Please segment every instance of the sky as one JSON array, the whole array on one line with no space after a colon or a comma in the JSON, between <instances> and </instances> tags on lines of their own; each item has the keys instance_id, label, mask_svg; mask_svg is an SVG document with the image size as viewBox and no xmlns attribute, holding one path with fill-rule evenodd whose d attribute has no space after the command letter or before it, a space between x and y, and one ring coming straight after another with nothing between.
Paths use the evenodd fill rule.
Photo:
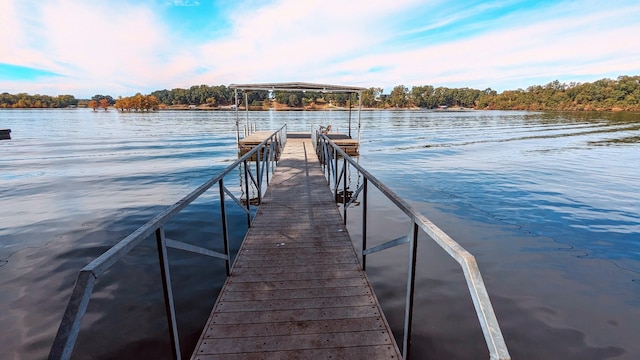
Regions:
<instances>
[{"instance_id":1,"label":"sky","mask_svg":"<svg viewBox=\"0 0 640 360\"><path fill-rule=\"evenodd\" d=\"M426 85L483 89L490 88L499 91L546 84L555 80L562 82L587 82L624 75L640 75L640 2L636 0L591 1L505 0L365 0L358 1L342 0L121 0L99 1L73 0L0 0L0 92L56 95L69 94L79 98L89 98L96 94L127 96L164 89L185 88L195 85L228 85L232 83L305 82L383 88L387 94L397 85L411 86Z\"/></svg>"}]
</instances>

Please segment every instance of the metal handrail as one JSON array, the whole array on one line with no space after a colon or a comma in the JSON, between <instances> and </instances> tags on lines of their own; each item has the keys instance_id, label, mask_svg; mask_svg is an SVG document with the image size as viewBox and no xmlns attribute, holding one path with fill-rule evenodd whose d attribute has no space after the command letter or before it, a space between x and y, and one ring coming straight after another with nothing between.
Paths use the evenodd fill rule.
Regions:
<instances>
[{"instance_id":1,"label":"metal handrail","mask_svg":"<svg viewBox=\"0 0 640 360\"><path fill-rule=\"evenodd\" d=\"M230 275L230 262L226 211L225 206L225 192L237 203L243 206L224 185L224 177L242 164L244 165L246 193L247 199L245 212L247 212L248 226L252 225L248 187L249 179L246 174L252 174L247 163L251 157L256 156L256 175L252 181L259 190L262 186L266 167L266 181L269 181L269 168L275 166L279 158L279 154L286 143L286 124L217 175L171 206L160 213L80 270L69 301L49 354L49 359L70 359L79 333L82 320L85 314L96 283L100 276L145 239L155 232L164 294L165 304L174 359L181 359L177 325L167 254L167 247L169 247L222 259L226 261L226 274ZM208 249L166 238L164 231L165 224L196 199L216 184L219 186L222 224L222 234L224 245L224 253L219 253ZM259 167L260 160L267 166ZM259 192L259 202L261 199L261 192Z\"/></svg>"},{"instance_id":2,"label":"metal handrail","mask_svg":"<svg viewBox=\"0 0 640 360\"><path fill-rule=\"evenodd\" d=\"M317 153L326 170L326 175L330 183L334 176L336 195L338 190L338 183L343 179L343 220L346 225L347 209L351 202L347 203L347 192L346 174L347 164L352 166L363 175L364 179L363 185L355 191L353 197L362 192L363 196L362 245L362 268L366 271L366 256L370 254L403 244L409 243L410 264L407 277L407 292L405 302L405 316L403 340L403 358L407 359L409 355L411 334L418 236L418 230L422 229L428 236L451 256L461 266L484 336L490 355L490 359L501 360L509 360L510 356L477 264L475 257L418 211L384 184L368 172L347 154L326 135L317 132L312 135ZM366 244L367 230L367 199L369 182L373 185L402 211L409 217L412 223L410 234L368 249ZM338 174L338 157L342 157L343 161L342 170Z\"/></svg>"}]
</instances>

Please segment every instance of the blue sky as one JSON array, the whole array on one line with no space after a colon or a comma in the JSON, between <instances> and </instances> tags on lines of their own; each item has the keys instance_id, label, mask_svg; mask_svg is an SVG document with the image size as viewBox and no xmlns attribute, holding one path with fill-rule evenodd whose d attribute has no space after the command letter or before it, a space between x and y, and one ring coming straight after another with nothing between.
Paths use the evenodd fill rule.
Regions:
<instances>
[{"instance_id":1,"label":"blue sky","mask_svg":"<svg viewBox=\"0 0 640 360\"><path fill-rule=\"evenodd\" d=\"M116 97L193 85L296 81L340 84L384 88L387 93L396 85L427 85L502 90L524 88L557 80L564 82L587 82L624 75L640 75L640 4L637 0L593 1L499 0L495 1L387 0L347 1L277 0L269 1L247 0L122 0L100 1L66 0L1 0L0 8L0 92L58 95L68 93L83 99L103 93Z\"/></svg>"}]
</instances>

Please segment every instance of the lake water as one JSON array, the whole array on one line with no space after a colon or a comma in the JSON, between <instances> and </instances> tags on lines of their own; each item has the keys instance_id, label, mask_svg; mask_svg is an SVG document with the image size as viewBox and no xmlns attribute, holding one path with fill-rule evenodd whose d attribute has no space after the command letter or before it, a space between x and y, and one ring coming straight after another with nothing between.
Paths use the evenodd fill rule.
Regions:
<instances>
[{"instance_id":1,"label":"lake water","mask_svg":"<svg viewBox=\"0 0 640 360\"><path fill-rule=\"evenodd\" d=\"M640 191L640 113L608 113L365 111L362 115L360 163L438 225L476 257L512 357L518 359L640 359ZM79 269L169 205L173 204L236 159L234 112L167 111L145 114L71 110L0 110L0 128L11 128L13 139L0 141L0 324L0 346L3 359L42 359L48 353ZM150 239L124 259L98 283L74 354L77 359L168 358L169 346L154 240ZM420 242L412 353L414 359L470 359L489 357L459 266L425 238ZM186 356L193 348L224 279L224 264L216 260L169 251L181 340ZM406 269L406 247L398 247L383 255L374 254L367 259L368 273L397 338L401 339ZM189 206L167 229L168 237L217 248L220 241L213 239L219 216L211 194ZM259 130L274 130L287 122L290 131L309 131L312 126L332 124L339 132L347 131L347 111L314 112L251 112ZM410 225L400 213L374 192L368 234L371 245L406 235ZM229 206L233 250L237 250L246 228L241 210ZM349 212L349 231L354 239L359 238L359 206ZM349 181L356 184L361 180L353 173Z\"/></svg>"}]
</instances>

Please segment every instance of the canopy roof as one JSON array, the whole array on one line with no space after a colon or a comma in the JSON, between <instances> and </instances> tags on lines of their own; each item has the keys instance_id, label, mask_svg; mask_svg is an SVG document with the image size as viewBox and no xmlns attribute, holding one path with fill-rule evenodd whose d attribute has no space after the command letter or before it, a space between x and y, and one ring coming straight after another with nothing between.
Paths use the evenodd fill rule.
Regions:
<instances>
[{"instance_id":1,"label":"canopy roof","mask_svg":"<svg viewBox=\"0 0 640 360\"><path fill-rule=\"evenodd\" d=\"M241 90L258 90L281 91L304 91L327 92L358 93L368 89L362 87L358 87L337 85L319 84L300 82L290 82L288 83L271 83L249 84L230 84L229 88Z\"/></svg>"}]
</instances>

